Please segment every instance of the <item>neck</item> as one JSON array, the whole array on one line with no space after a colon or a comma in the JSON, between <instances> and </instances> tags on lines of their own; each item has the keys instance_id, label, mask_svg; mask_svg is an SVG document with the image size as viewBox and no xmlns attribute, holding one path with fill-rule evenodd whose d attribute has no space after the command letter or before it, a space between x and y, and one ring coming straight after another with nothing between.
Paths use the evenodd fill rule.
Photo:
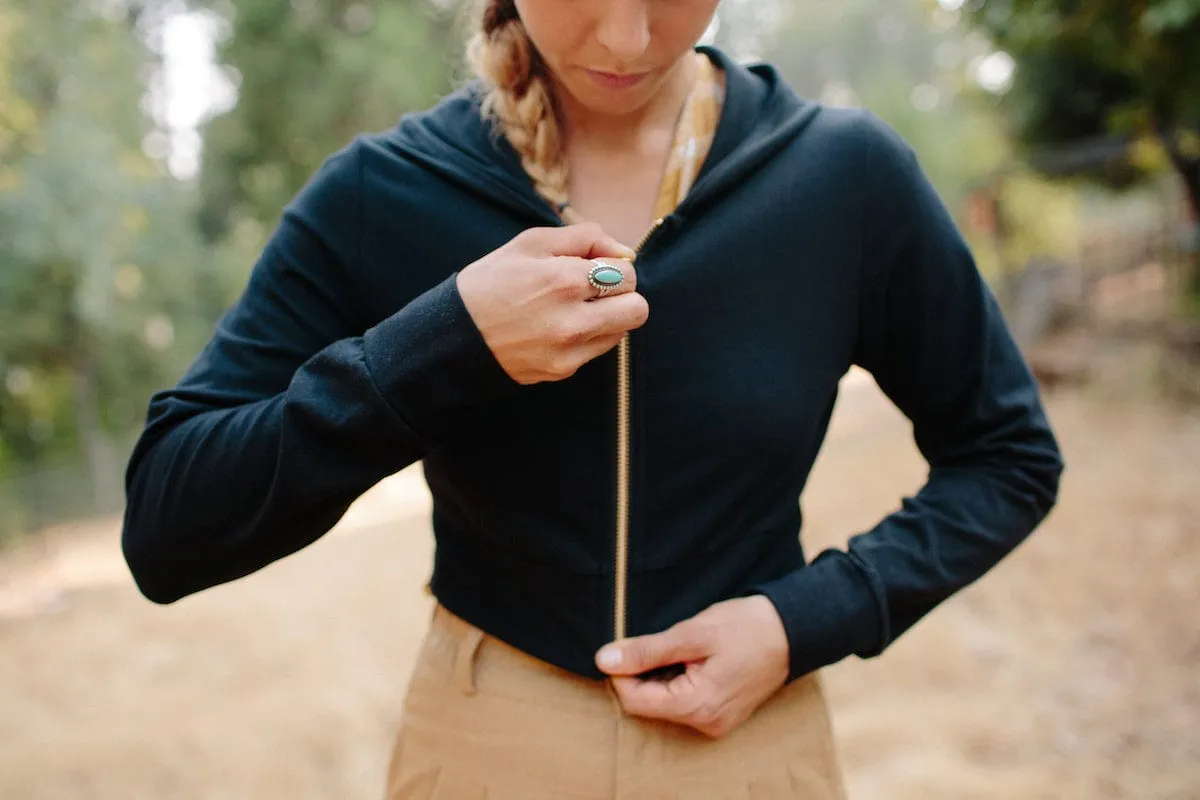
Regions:
<instances>
[{"instance_id":1,"label":"neck","mask_svg":"<svg viewBox=\"0 0 1200 800\"><path fill-rule=\"evenodd\" d=\"M665 136L672 137L680 114L691 90L695 77L697 64L694 56L690 54L680 59L668 73L662 85L650 100L634 111L619 115L609 114L584 107L563 90L559 91L560 105L568 146L623 152L644 150Z\"/></svg>"}]
</instances>

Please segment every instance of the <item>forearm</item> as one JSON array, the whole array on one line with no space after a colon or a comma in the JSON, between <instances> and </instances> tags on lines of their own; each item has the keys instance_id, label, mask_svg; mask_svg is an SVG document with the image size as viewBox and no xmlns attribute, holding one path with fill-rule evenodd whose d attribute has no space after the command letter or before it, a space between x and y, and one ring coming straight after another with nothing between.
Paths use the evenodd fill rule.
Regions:
<instances>
[{"instance_id":1,"label":"forearm","mask_svg":"<svg viewBox=\"0 0 1200 800\"><path fill-rule=\"evenodd\" d=\"M755 589L769 597L779 612L789 637L792 679L855 654L867 658L878 654L939 604L986 573L1036 529L1053 505L1062 466L1052 442L1040 447L1024 446L1025 455L1003 467L997 462L932 469L925 487L871 530L851 538L846 551L828 550L806 567Z\"/></svg>"},{"instance_id":2,"label":"forearm","mask_svg":"<svg viewBox=\"0 0 1200 800\"><path fill-rule=\"evenodd\" d=\"M1034 379L1010 334L998 304L975 265L969 249L908 148L880 123L865 126L863 253L856 362L871 372L880 387L912 423L915 442L931 468L926 485L874 528L851 539L847 551L827 551L806 568L759 588L775 602L790 636L793 677L848 656L877 654L937 605L991 569L1038 526L1055 503L1063 463Z\"/></svg>"},{"instance_id":3,"label":"forearm","mask_svg":"<svg viewBox=\"0 0 1200 800\"><path fill-rule=\"evenodd\" d=\"M362 336L336 341L300 364L280 394L250 402L229 376L222 353L236 337L224 331L181 386L154 398L150 420L126 471L128 501L123 538L124 553L139 587L152 601L171 602L196 591L243 576L306 546L329 530L357 497L381 479L422 458L434 443L451 434L462 412L516 388L491 355L465 309L450 277Z\"/></svg>"},{"instance_id":4,"label":"forearm","mask_svg":"<svg viewBox=\"0 0 1200 800\"><path fill-rule=\"evenodd\" d=\"M124 553L141 590L155 602L170 602L197 591L244 576L307 545L329 530L358 496L377 481L420 458L423 447L421 439L406 428L364 378L336 358L318 357L299 371L288 391L278 397L234 408L206 410L167 427L137 446L127 474L128 499L123 540ZM182 418L181 400L163 399L151 413ZM354 349L351 342L331 348L344 351Z\"/></svg>"}]
</instances>

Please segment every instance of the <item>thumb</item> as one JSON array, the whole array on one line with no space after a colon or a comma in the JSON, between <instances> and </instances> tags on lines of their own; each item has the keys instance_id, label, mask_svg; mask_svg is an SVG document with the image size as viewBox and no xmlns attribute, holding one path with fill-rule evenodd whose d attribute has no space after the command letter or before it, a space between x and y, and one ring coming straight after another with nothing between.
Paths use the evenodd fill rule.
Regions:
<instances>
[{"instance_id":1,"label":"thumb","mask_svg":"<svg viewBox=\"0 0 1200 800\"><path fill-rule=\"evenodd\" d=\"M631 638L611 643L600 649L596 656L596 665L607 674L617 676L633 676L661 667L705 659L712 655L712 648L699 627L680 624L660 633Z\"/></svg>"}]
</instances>

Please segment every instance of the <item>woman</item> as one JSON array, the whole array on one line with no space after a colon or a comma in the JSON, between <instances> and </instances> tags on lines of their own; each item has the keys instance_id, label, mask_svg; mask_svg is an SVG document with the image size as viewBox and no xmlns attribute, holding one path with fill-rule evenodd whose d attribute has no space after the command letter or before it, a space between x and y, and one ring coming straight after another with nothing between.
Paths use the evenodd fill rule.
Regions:
<instances>
[{"instance_id":1,"label":"woman","mask_svg":"<svg viewBox=\"0 0 1200 800\"><path fill-rule=\"evenodd\" d=\"M419 459L434 497L436 610L408 692L388 785L389 798L844 797L817 671L847 656L873 657L940 602L988 570L1038 525L1054 504L1062 463L1035 384L961 238L906 146L868 113L825 109L797 98L766 65L747 70L715 49L695 47L715 12L715 0L488 0L471 54L482 79L383 134L363 136L328 161L288 208L236 304L179 386L152 399L147 427L129 465L124 551L142 592L162 603L247 575L321 537L365 489ZM807 564L798 542L798 497L823 439L841 375L861 364L908 417L930 469L927 485L877 526Z\"/></svg>"}]
</instances>

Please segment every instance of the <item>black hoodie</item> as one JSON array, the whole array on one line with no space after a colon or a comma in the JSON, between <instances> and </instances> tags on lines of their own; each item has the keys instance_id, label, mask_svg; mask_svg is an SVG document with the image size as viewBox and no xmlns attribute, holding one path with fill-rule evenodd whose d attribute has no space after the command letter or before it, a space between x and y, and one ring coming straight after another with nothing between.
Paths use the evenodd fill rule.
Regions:
<instances>
[{"instance_id":1,"label":"black hoodie","mask_svg":"<svg viewBox=\"0 0 1200 800\"><path fill-rule=\"evenodd\" d=\"M828 109L800 100L769 67L740 67L714 48L703 48L727 73L727 97L712 150L692 192L645 243L638 258L639 288L650 304L649 322L630 336L627 549L617 556L617 366L614 352L595 360L564 381L521 387L499 368L455 289L456 272L530 227L561 224L534 191L512 149L480 119L478 87L469 86L387 132L362 136L330 158L287 208L238 301L179 384L151 400L146 428L128 466L124 553L142 593L161 604L247 575L321 538L360 494L383 478L421 459L434 500L435 562L431 588L444 606L500 639L567 670L598 678L593 653L612 638L621 606L628 636L659 631L723 599L763 592L779 609L790 642L792 679L851 654L873 656L945 598L986 572L1039 524L1055 502L1062 461L1036 386L967 248L906 144L867 112ZM824 437L841 376L861 364L909 419L930 469L926 486L877 526L806 564L799 541L799 497ZM615 598L621 571L624 605Z\"/></svg>"}]
</instances>

